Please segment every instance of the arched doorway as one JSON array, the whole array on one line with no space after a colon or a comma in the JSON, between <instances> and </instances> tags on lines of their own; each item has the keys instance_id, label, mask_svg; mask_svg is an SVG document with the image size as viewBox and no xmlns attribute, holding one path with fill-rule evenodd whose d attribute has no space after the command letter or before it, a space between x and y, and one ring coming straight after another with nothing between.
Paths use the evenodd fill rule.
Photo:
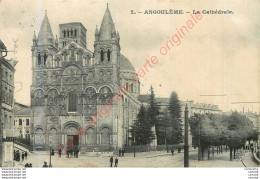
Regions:
<instances>
[{"instance_id":1,"label":"arched doorway","mask_svg":"<svg viewBox=\"0 0 260 179\"><path fill-rule=\"evenodd\" d=\"M68 146L78 146L80 143L79 137L79 133L80 125L75 122L70 122L66 124L64 128L65 138L65 144Z\"/></svg>"},{"instance_id":2,"label":"arched doorway","mask_svg":"<svg viewBox=\"0 0 260 179\"><path fill-rule=\"evenodd\" d=\"M110 143L110 131L108 127L103 127L101 133L101 145L109 145Z\"/></svg>"}]
</instances>

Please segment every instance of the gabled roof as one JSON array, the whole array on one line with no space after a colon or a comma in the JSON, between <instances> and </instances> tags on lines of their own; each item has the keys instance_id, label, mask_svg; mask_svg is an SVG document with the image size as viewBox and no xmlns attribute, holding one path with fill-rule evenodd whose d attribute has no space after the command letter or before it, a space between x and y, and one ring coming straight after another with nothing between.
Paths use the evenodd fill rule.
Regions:
<instances>
[{"instance_id":1,"label":"gabled roof","mask_svg":"<svg viewBox=\"0 0 260 179\"><path fill-rule=\"evenodd\" d=\"M45 15L42 23L41 26L38 36L38 45L53 45L54 41L54 39L51 27L49 20L47 16L47 11L45 11Z\"/></svg>"},{"instance_id":2,"label":"gabled roof","mask_svg":"<svg viewBox=\"0 0 260 179\"><path fill-rule=\"evenodd\" d=\"M63 50L69 50L69 46L72 44L73 44L77 47L75 48L80 48L85 52L89 52L87 53L93 54L93 52L92 52L84 47L83 47L75 42L73 41L71 41L71 42L61 49L60 49L58 53L54 55L61 54Z\"/></svg>"}]
</instances>

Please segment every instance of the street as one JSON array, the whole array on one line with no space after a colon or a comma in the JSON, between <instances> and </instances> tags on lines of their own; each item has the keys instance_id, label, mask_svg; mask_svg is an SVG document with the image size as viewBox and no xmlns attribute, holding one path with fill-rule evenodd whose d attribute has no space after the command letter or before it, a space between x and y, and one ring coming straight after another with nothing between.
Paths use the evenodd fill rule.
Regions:
<instances>
[{"instance_id":1,"label":"street","mask_svg":"<svg viewBox=\"0 0 260 179\"><path fill-rule=\"evenodd\" d=\"M118 157L119 161L118 167L150 167L154 168L161 167L165 168L170 167L183 167L183 160L184 156L183 152L177 153L172 157L170 153L162 152L156 152L136 153L136 157L134 158L132 153L126 153L124 157ZM110 167L109 158L109 153L102 154L97 157L91 153L83 154L79 155L79 158L66 158L66 156L62 156L60 159L56 153L52 158L52 163L51 161L53 167L92 167ZM205 158L204 161L197 161L197 151L195 150L190 152L190 158L189 162L191 167L240 167L244 168L245 167L241 161L236 159L229 161L229 152L224 152L218 155L215 154L214 159L211 156L210 159ZM39 152L35 151L27 157L29 158L23 162L15 163L15 167L23 167L27 163L32 163L32 167L42 167L45 160L49 164L50 157L48 152ZM246 167L259 167L253 160L252 155L249 151L242 159ZM114 159L115 162L115 156Z\"/></svg>"}]
</instances>

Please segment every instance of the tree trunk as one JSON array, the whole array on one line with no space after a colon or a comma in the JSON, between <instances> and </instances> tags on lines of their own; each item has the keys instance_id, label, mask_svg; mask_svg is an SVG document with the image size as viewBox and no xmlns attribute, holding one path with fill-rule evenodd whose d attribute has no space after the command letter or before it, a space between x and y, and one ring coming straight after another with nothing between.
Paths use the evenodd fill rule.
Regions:
<instances>
[{"instance_id":1,"label":"tree trunk","mask_svg":"<svg viewBox=\"0 0 260 179\"><path fill-rule=\"evenodd\" d=\"M204 160L204 147L203 145L201 149L202 151L202 160Z\"/></svg>"},{"instance_id":2,"label":"tree trunk","mask_svg":"<svg viewBox=\"0 0 260 179\"><path fill-rule=\"evenodd\" d=\"M221 144L221 153L223 153L222 146Z\"/></svg>"},{"instance_id":3,"label":"tree trunk","mask_svg":"<svg viewBox=\"0 0 260 179\"><path fill-rule=\"evenodd\" d=\"M214 145L212 148L212 153L214 159Z\"/></svg>"},{"instance_id":4,"label":"tree trunk","mask_svg":"<svg viewBox=\"0 0 260 179\"><path fill-rule=\"evenodd\" d=\"M234 147L234 157L233 157L235 160L236 156L235 158L236 150Z\"/></svg>"},{"instance_id":5,"label":"tree trunk","mask_svg":"<svg viewBox=\"0 0 260 179\"><path fill-rule=\"evenodd\" d=\"M232 148L230 146L230 161L232 161Z\"/></svg>"},{"instance_id":6,"label":"tree trunk","mask_svg":"<svg viewBox=\"0 0 260 179\"><path fill-rule=\"evenodd\" d=\"M199 144L198 149L198 161L202 160L201 159L201 146Z\"/></svg>"}]
</instances>

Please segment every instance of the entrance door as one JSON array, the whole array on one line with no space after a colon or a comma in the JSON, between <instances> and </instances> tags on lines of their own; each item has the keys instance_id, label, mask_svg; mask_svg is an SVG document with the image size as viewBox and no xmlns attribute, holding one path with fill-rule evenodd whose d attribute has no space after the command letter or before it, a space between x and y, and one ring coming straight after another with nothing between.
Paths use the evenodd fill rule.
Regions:
<instances>
[{"instance_id":1,"label":"entrance door","mask_svg":"<svg viewBox=\"0 0 260 179\"><path fill-rule=\"evenodd\" d=\"M79 144L79 136L77 135L68 135L67 138L68 144L74 143L73 144L73 146L78 146Z\"/></svg>"}]
</instances>

